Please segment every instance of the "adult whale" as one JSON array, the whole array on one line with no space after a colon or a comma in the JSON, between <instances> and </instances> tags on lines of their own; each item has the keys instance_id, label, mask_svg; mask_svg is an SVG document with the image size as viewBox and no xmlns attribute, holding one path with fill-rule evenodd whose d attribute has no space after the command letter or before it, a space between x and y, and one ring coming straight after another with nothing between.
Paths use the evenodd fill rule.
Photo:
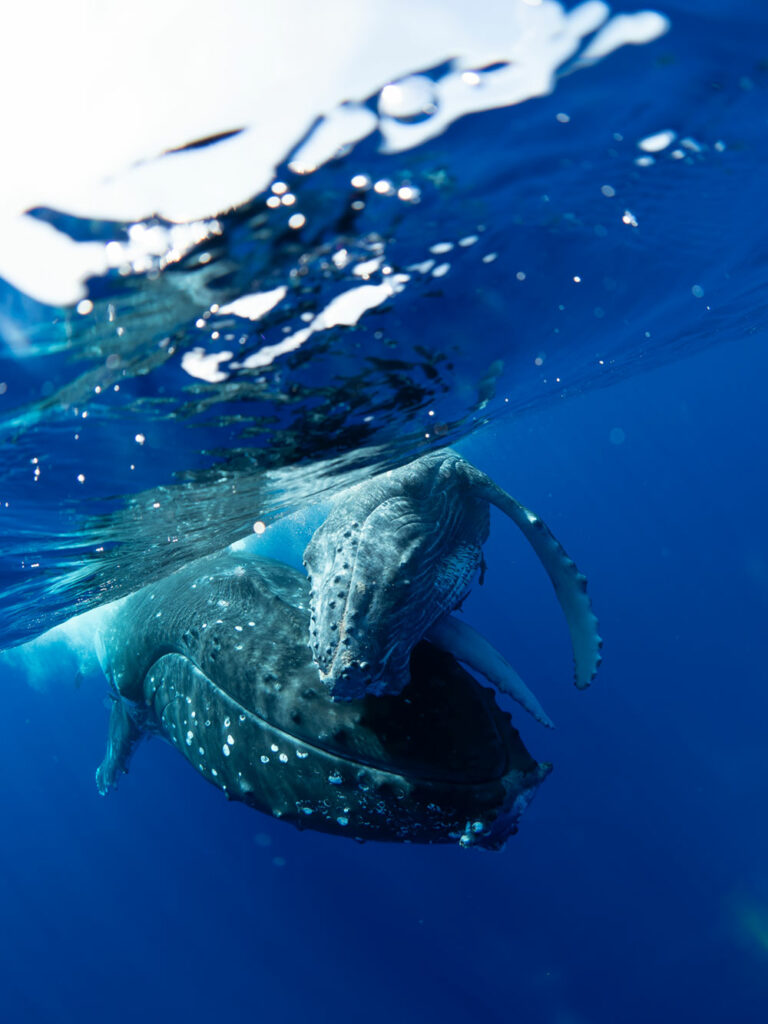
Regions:
<instances>
[{"instance_id":1,"label":"adult whale","mask_svg":"<svg viewBox=\"0 0 768 1024\"><path fill-rule=\"evenodd\" d=\"M416 643L425 636L483 674L545 724L552 725L542 707L505 658L468 624L450 614L462 603L478 570L484 568L482 548L489 534L491 503L511 518L531 544L552 581L571 633L577 687L589 685L600 663L602 645L583 576L543 521L454 451L447 449L427 454L401 468L381 474L342 493L304 551L304 564L311 582L311 645L321 678L337 699L354 699L366 694L393 694L401 691L410 678L410 655Z\"/></svg>"},{"instance_id":2,"label":"adult whale","mask_svg":"<svg viewBox=\"0 0 768 1024\"><path fill-rule=\"evenodd\" d=\"M194 563L116 604L100 635L100 660L112 686L113 698L106 755L96 774L102 795L114 787L142 736L156 734L168 740L206 779L234 799L300 826L362 839L473 844L492 849L502 847L550 766L535 763L489 689L481 686L450 655L423 641L413 645L408 689L400 696L374 697L339 703L322 684L309 647L309 582L303 574L281 563L241 553L228 552Z\"/></svg>"}]
</instances>

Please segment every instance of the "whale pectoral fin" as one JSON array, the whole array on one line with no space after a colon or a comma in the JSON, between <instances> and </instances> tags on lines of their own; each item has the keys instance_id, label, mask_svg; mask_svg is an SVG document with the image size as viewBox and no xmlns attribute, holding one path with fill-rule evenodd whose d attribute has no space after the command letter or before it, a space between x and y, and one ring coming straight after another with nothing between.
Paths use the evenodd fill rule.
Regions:
<instances>
[{"instance_id":1,"label":"whale pectoral fin","mask_svg":"<svg viewBox=\"0 0 768 1024\"><path fill-rule=\"evenodd\" d=\"M127 773L129 763L134 750L142 735L141 731L131 717L125 702L116 696L113 701L109 719L107 749L103 760L96 772L96 784L99 794L103 796L116 787L118 774Z\"/></svg>"},{"instance_id":2,"label":"whale pectoral fin","mask_svg":"<svg viewBox=\"0 0 768 1024\"><path fill-rule=\"evenodd\" d=\"M594 678L601 661L602 640L598 632L598 621L593 611L587 591L587 580L541 518L518 502L475 467L470 467L468 474L475 490L503 512L518 526L541 561L554 587L558 600L565 615L571 638L575 667L575 685L580 688L586 688Z\"/></svg>"},{"instance_id":3,"label":"whale pectoral fin","mask_svg":"<svg viewBox=\"0 0 768 1024\"><path fill-rule=\"evenodd\" d=\"M466 623L456 617L445 615L438 619L425 634L425 639L452 654L457 659L484 676L502 692L510 696L546 727L554 728L553 724L535 696L529 689L514 669L486 638Z\"/></svg>"}]
</instances>

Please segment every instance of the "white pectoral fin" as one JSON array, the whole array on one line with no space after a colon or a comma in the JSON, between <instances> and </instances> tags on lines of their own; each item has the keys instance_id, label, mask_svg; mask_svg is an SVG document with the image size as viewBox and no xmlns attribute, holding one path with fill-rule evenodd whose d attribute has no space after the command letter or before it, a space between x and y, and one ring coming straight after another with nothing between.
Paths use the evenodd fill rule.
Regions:
<instances>
[{"instance_id":1,"label":"white pectoral fin","mask_svg":"<svg viewBox=\"0 0 768 1024\"><path fill-rule=\"evenodd\" d=\"M493 647L489 641L473 628L456 617L445 615L438 619L425 634L425 639L450 653L457 659L484 676L502 692L509 695L545 726L553 728L553 724L534 695L506 659Z\"/></svg>"},{"instance_id":2,"label":"white pectoral fin","mask_svg":"<svg viewBox=\"0 0 768 1024\"><path fill-rule=\"evenodd\" d=\"M508 516L520 529L537 555L549 576L566 619L571 638L575 667L575 682L578 688L588 687L600 665L602 641L598 632L598 621L593 611L587 591L587 580L543 521L478 471L483 479L478 488L483 496Z\"/></svg>"}]
</instances>

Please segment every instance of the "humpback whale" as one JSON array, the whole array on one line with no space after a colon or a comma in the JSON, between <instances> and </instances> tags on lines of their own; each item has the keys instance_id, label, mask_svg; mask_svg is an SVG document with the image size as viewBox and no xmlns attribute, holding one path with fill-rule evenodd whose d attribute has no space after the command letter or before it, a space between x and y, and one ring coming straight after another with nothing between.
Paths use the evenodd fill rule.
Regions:
<instances>
[{"instance_id":1,"label":"humpback whale","mask_svg":"<svg viewBox=\"0 0 768 1024\"><path fill-rule=\"evenodd\" d=\"M564 613L572 641L576 686L583 688L590 684L600 663L602 643L586 589L586 580L543 521L454 451L444 448L348 489L337 498L327 518L315 532L303 555L310 582L310 642L321 679L336 699L356 699L365 694L397 694L410 681L410 658L415 645L424 637L484 675L546 725L552 724L540 704L504 657L468 624L450 614L462 603L478 570L484 570L482 548L490 530L490 504L504 512L523 533L547 571Z\"/></svg>"},{"instance_id":2,"label":"humpback whale","mask_svg":"<svg viewBox=\"0 0 768 1024\"><path fill-rule=\"evenodd\" d=\"M232 551L200 560L119 602L100 634L99 654L113 697L106 754L95 776L102 795L113 789L143 736L159 735L172 744L203 777L233 799L299 826L364 840L454 842L497 850L517 828L517 821L551 766L537 763L526 750L507 713L498 708L493 693L464 670L453 655L409 631L407 685L398 678L397 693L337 702L323 682L309 645L310 583L304 574L280 562Z\"/></svg>"}]
</instances>

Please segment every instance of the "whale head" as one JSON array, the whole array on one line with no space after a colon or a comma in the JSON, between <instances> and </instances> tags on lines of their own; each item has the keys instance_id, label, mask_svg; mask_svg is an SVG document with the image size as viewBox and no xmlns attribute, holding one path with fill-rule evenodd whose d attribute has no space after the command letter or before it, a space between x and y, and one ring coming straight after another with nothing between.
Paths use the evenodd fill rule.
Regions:
<instances>
[{"instance_id":1,"label":"whale head","mask_svg":"<svg viewBox=\"0 0 768 1024\"><path fill-rule=\"evenodd\" d=\"M400 693L410 680L410 655L415 645L438 618L454 609L465 595L480 564L489 521L488 503L474 498L458 476L450 471L452 453L436 453L404 468L389 473L344 492L305 550L304 563L310 579L310 644L321 678L336 699L349 700L371 695Z\"/></svg>"}]
</instances>

